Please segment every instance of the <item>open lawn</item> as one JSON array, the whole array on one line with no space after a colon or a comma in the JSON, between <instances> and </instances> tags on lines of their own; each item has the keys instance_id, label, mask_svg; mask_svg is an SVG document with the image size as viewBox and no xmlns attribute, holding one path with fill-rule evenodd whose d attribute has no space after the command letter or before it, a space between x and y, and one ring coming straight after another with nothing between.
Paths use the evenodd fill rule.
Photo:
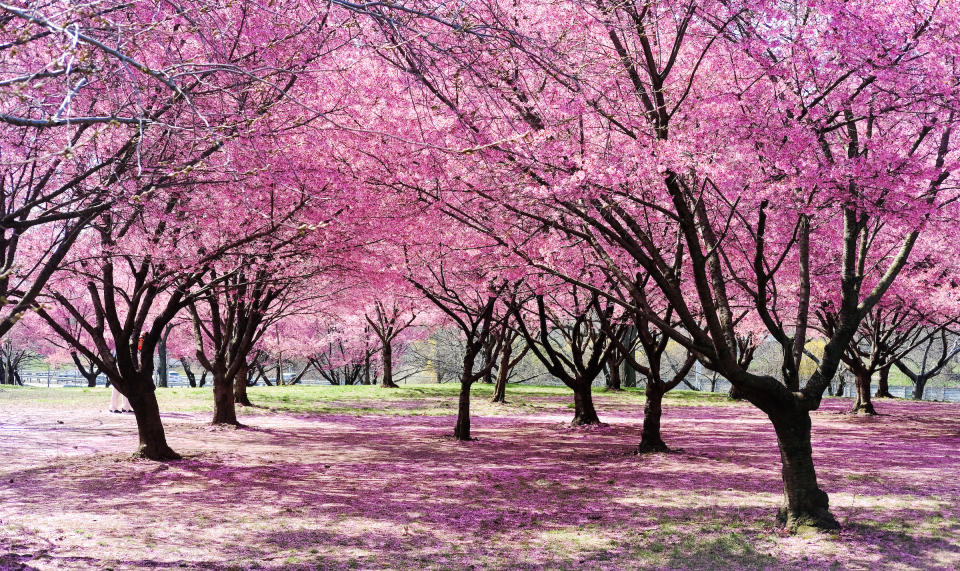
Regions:
<instances>
[{"instance_id":1,"label":"open lawn","mask_svg":"<svg viewBox=\"0 0 960 571\"><path fill-rule=\"evenodd\" d=\"M572 395L563 388L508 387L508 405L489 405L489 386L474 388L473 443L452 441L457 387L450 385L385 390L374 387L267 387L250 389L251 400L263 407L241 409L242 429L211 428L211 394L205 389L170 389L158 391L169 443L186 459L167 463L128 459L137 442L133 416L107 413L108 390L2 388L0 398L0 569L177 568L218 569L267 568L512 568L516 569L753 568L954 569L960 567L960 405L877 400L878 418L848 416L849 399L828 399L814 415L814 453L821 482L844 529L836 534L782 535L773 521L781 490L779 456L770 422L752 407L718 396L680 392L665 399L664 436L676 453L638 456L631 453L640 438L643 396L640 392L595 395L603 427L570 429Z\"/></svg>"}]
</instances>

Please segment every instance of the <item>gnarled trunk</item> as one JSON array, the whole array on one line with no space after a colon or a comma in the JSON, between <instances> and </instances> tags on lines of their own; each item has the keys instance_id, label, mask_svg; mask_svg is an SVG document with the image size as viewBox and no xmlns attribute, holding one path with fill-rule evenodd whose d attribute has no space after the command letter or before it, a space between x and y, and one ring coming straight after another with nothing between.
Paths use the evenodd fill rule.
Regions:
<instances>
[{"instance_id":1,"label":"gnarled trunk","mask_svg":"<svg viewBox=\"0 0 960 571\"><path fill-rule=\"evenodd\" d=\"M381 388L398 388L398 385L393 381L392 352L392 347L390 341L383 341L382 358L383 374L381 384Z\"/></svg>"},{"instance_id":2,"label":"gnarled trunk","mask_svg":"<svg viewBox=\"0 0 960 571\"><path fill-rule=\"evenodd\" d=\"M593 403L591 387L590 383L581 383L575 384L574 393L575 415L571 423L573 426L590 425L599 424L600 422Z\"/></svg>"},{"instance_id":3,"label":"gnarled trunk","mask_svg":"<svg viewBox=\"0 0 960 571\"><path fill-rule=\"evenodd\" d=\"M152 380L148 377L145 382L140 383L139 390L131 391L127 396L133 408L137 424L139 439L139 446L135 456L157 461L176 460L183 458L171 449L167 443ZM128 382L135 383L135 379Z\"/></svg>"},{"instance_id":4,"label":"gnarled trunk","mask_svg":"<svg viewBox=\"0 0 960 571\"><path fill-rule=\"evenodd\" d=\"M775 427L782 463L782 477L784 485L784 502L778 513L778 521L791 531L795 532L804 528L837 529L841 527L829 511L829 500L827 494L819 488L812 457L811 436L811 422L809 413L801 410L767 412Z\"/></svg>"},{"instance_id":5,"label":"gnarled trunk","mask_svg":"<svg viewBox=\"0 0 960 571\"><path fill-rule=\"evenodd\" d=\"M870 387L871 389L871 376L869 372L865 371L855 371L855 386L856 392L852 412L871 415L875 415L876 413L871 400Z\"/></svg>"},{"instance_id":6,"label":"gnarled trunk","mask_svg":"<svg viewBox=\"0 0 960 571\"><path fill-rule=\"evenodd\" d=\"M641 441L637 449L637 453L666 452L670 450L662 439L661 432L662 401L665 390L661 383L648 380L645 392L645 400L643 426L641 433Z\"/></svg>"}]
</instances>

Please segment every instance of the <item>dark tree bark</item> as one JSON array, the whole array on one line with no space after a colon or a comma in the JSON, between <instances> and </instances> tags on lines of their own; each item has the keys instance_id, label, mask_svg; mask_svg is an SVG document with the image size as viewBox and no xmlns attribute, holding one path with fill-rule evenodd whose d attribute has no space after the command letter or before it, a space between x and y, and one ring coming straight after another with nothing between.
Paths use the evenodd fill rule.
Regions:
<instances>
[{"instance_id":1,"label":"dark tree bark","mask_svg":"<svg viewBox=\"0 0 960 571\"><path fill-rule=\"evenodd\" d=\"M638 310L630 313L633 323L629 329L633 344L625 346L620 337L611 336L617 352L626 365L646 378L645 391L644 422L637 454L670 451L661 435L662 404L663 396L684 381L696 361L694 353L688 351L685 361L678 367L673 366L673 376L664 380L661 368L670 339L663 330L653 325L649 316ZM638 275L629 295L640 306L650 306L646 296L648 276ZM675 326L679 326L672 307L667 306L656 319L665 326L673 322ZM678 248L673 258L672 275L678 280L683 260L682 249ZM737 342L741 349L741 364L752 356L752 350L744 343ZM647 362L640 363L636 358L636 345L642 348ZM603 323L607 329L611 328L609 323Z\"/></svg>"},{"instance_id":2,"label":"dark tree bark","mask_svg":"<svg viewBox=\"0 0 960 571\"><path fill-rule=\"evenodd\" d=\"M212 424L216 425L221 424L240 426L236 413L233 384L226 374L226 371L213 371L214 413Z\"/></svg>"},{"instance_id":3,"label":"dark tree bark","mask_svg":"<svg viewBox=\"0 0 960 571\"><path fill-rule=\"evenodd\" d=\"M637 388L637 372L629 363L625 363L622 381L623 386L629 388ZM637 332L635 327L631 326L627 326L624 331L623 338L623 345L627 347L633 347L637 340Z\"/></svg>"},{"instance_id":4,"label":"dark tree bark","mask_svg":"<svg viewBox=\"0 0 960 571\"><path fill-rule=\"evenodd\" d=\"M286 385L286 383L283 374L283 362L281 357L278 357L276 362L275 371L275 382L276 386L282 386Z\"/></svg>"},{"instance_id":5,"label":"dark tree bark","mask_svg":"<svg viewBox=\"0 0 960 571\"><path fill-rule=\"evenodd\" d=\"M838 375L838 380L837 387L835 392L836 396L840 396L840 397L844 396L846 388L846 375L847 374L843 373Z\"/></svg>"},{"instance_id":6,"label":"dark tree bark","mask_svg":"<svg viewBox=\"0 0 960 571\"><path fill-rule=\"evenodd\" d=\"M71 351L70 353L73 360L78 371L87 381L87 385L90 389L96 387L97 379L101 372L94 362L89 362L89 367L85 366L79 354L75 351Z\"/></svg>"},{"instance_id":7,"label":"dark tree bark","mask_svg":"<svg viewBox=\"0 0 960 571\"><path fill-rule=\"evenodd\" d=\"M467 441L472 440L471 435L470 406L470 391L473 383L467 378L471 375L465 375L461 382L458 404L458 413L454 433L455 440Z\"/></svg>"},{"instance_id":8,"label":"dark tree bark","mask_svg":"<svg viewBox=\"0 0 960 571\"><path fill-rule=\"evenodd\" d=\"M389 307L378 300L375 304L375 310L372 316L368 313L364 316L368 325L380 341L381 347L382 373L381 388L399 388L393 378L393 355L392 344L399 334L412 325L416 318L416 313L412 313L408 319L402 319L405 310L396 301Z\"/></svg>"},{"instance_id":9,"label":"dark tree bark","mask_svg":"<svg viewBox=\"0 0 960 571\"><path fill-rule=\"evenodd\" d=\"M613 391L622 391L621 368L624 361L619 357L618 352L614 351L611 354L608 360L606 369L607 373L606 389Z\"/></svg>"},{"instance_id":10,"label":"dark tree bark","mask_svg":"<svg viewBox=\"0 0 960 571\"><path fill-rule=\"evenodd\" d=\"M912 396L913 400L919 401L923 399L923 396L928 379L923 377L916 379L914 384L914 388Z\"/></svg>"},{"instance_id":11,"label":"dark tree bark","mask_svg":"<svg viewBox=\"0 0 960 571\"><path fill-rule=\"evenodd\" d=\"M535 317L539 327L537 335L532 334L524 321L519 304L511 307L520 330L530 350L543 365L549 373L561 381L574 392L575 415L571 423L575 425L596 424L600 422L592 401L592 382L603 370L616 346L614 340L623 335L623 325L610 326L614 307L609 303L601 303L598 293L591 292L583 302L579 302L579 289L572 288L574 307L569 309L570 316L560 315L547 308L543 295L535 295L536 305ZM557 340L551 338L551 332L560 333L571 358L566 357L565 350L556 348Z\"/></svg>"},{"instance_id":12,"label":"dark tree bark","mask_svg":"<svg viewBox=\"0 0 960 571\"><path fill-rule=\"evenodd\" d=\"M507 381L510 373L510 362L512 351L512 344L505 341L501 351L499 369L498 369L492 402L497 403L505 403L505 393Z\"/></svg>"},{"instance_id":13,"label":"dark tree bark","mask_svg":"<svg viewBox=\"0 0 960 571\"><path fill-rule=\"evenodd\" d=\"M507 383L513 370L522 360L526 355L529 350L529 346L525 344L520 352L514 358L513 351L513 346L515 341L520 337L519 333L512 329L507 328L500 340L502 344L499 355L499 365L497 371L497 375L492 402L497 403L505 403L505 392Z\"/></svg>"},{"instance_id":14,"label":"dark tree bark","mask_svg":"<svg viewBox=\"0 0 960 571\"><path fill-rule=\"evenodd\" d=\"M925 388L929 380L936 376L948 366L960 352L960 340L954 339L952 345L948 340L947 323L934 329L923 341L925 345L921 360L916 366L909 364L903 359L899 359L895 362L895 366L910 379L914 386L912 396L913 400L922 400ZM935 345L939 345L939 351L935 350Z\"/></svg>"},{"instance_id":15,"label":"dark tree bark","mask_svg":"<svg viewBox=\"0 0 960 571\"><path fill-rule=\"evenodd\" d=\"M790 530L797 530L808 527L823 529L839 529L839 524L829 511L828 495L819 488L812 458L811 433L811 424L809 414L805 411L781 410L769 415L775 429L782 462L782 477L784 485L784 502L778 513L777 520Z\"/></svg>"},{"instance_id":16,"label":"dark tree bark","mask_svg":"<svg viewBox=\"0 0 960 571\"><path fill-rule=\"evenodd\" d=\"M889 365L879 370L878 389L874 396L877 398L894 398L892 394L889 391L889 387L888 383L890 368L893 365Z\"/></svg>"},{"instance_id":17,"label":"dark tree bark","mask_svg":"<svg viewBox=\"0 0 960 571\"><path fill-rule=\"evenodd\" d=\"M393 358L392 345L390 341L385 341L381 349L382 367L383 368L380 388L398 388L398 386L393 379Z\"/></svg>"},{"instance_id":18,"label":"dark tree bark","mask_svg":"<svg viewBox=\"0 0 960 571\"><path fill-rule=\"evenodd\" d=\"M859 369L854 371L855 379L855 388L856 390L852 412L872 415L876 414L871 398L871 376L869 371Z\"/></svg>"},{"instance_id":19,"label":"dark tree bark","mask_svg":"<svg viewBox=\"0 0 960 571\"><path fill-rule=\"evenodd\" d=\"M239 425L236 413L236 404L251 406L247 393L248 359L256 342L265 334L267 327L282 315L283 303L276 303L288 285L288 281L276 279L267 269L256 265L260 260L254 257L244 257L234 271L221 276L218 271L211 270L209 274L210 285L204 287L196 302L189 304L189 310L193 321L197 360L213 377L215 410L212 424ZM282 360L277 357L277 382L282 380ZM205 308L202 312L197 307Z\"/></svg>"},{"instance_id":20,"label":"dark tree bark","mask_svg":"<svg viewBox=\"0 0 960 571\"><path fill-rule=\"evenodd\" d=\"M161 388L167 388L169 379L168 370L167 340L172 330L172 326L167 326L157 345L157 386Z\"/></svg>"},{"instance_id":21,"label":"dark tree bark","mask_svg":"<svg viewBox=\"0 0 960 571\"><path fill-rule=\"evenodd\" d=\"M471 434L470 405L470 391L473 384L482 378L493 367L493 362L485 363L479 371L475 371L476 360L482 351L491 332L491 324L496 297L490 295L485 306L478 312L474 314L472 309L466 308L461 308L467 316L467 320L459 319L461 327L466 334L467 340L463 362L463 367L458 405L458 414L453 437L457 440L466 441L472 440Z\"/></svg>"},{"instance_id":22,"label":"dark tree bark","mask_svg":"<svg viewBox=\"0 0 960 571\"><path fill-rule=\"evenodd\" d=\"M595 425L600 423L592 398L592 388L589 382L584 384L580 382L574 389L574 398L575 412L574 417L571 423L574 426Z\"/></svg>"},{"instance_id":23,"label":"dark tree bark","mask_svg":"<svg viewBox=\"0 0 960 571\"><path fill-rule=\"evenodd\" d=\"M140 378L124 379L127 387L135 386L139 388L125 395L131 403L137 423L139 443L136 456L152 460L165 461L182 459L180 455L173 451L167 443L160 415L159 409L151 374Z\"/></svg>"},{"instance_id":24,"label":"dark tree bark","mask_svg":"<svg viewBox=\"0 0 960 571\"><path fill-rule=\"evenodd\" d=\"M662 438L661 431L663 388L657 383L648 383L645 392L644 417L640 443L637 450L638 453L662 452L668 452L669 448Z\"/></svg>"},{"instance_id":25,"label":"dark tree bark","mask_svg":"<svg viewBox=\"0 0 960 571\"><path fill-rule=\"evenodd\" d=\"M239 364L238 369L233 382L233 399L235 404L246 406L253 406L249 398L247 393L249 369L245 359Z\"/></svg>"},{"instance_id":26,"label":"dark tree bark","mask_svg":"<svg viewBox=\"0 0 960 571\"><path fill-rule=\"evenodd\" d=\"M495 342L492 338L484 345L482 363L486 364L491 363L496 360L498 356L495 352L496 348L501 344ZM494 384L494 366L488 367L484 367L487 369L482 378L482 382L486 384Z\"/></svg>"},{"instance_id":27,"label":"dark tree bark","mask_svg":"<svg viewBox=\"0 0 960 571\"><path fill-rule=\"evenodd\" d=\"M362 385L372 385L371 372L371 360L369 354L365 357L363 371L363 376Z\"/></svg>"},{"instance_id":28,"label":"dark tree bark","mask_svg":"<svg viewBox=\"0 0 960 571\"><path fill-rule=\"evenodd\" d=\"M495 319L494 314L497 300L507 287L506 281L485 291L473 289L462 291L451 286L448 280L445 267L441 264L435 272L431 272L433 280L428 284L408 278L409 282L440 310L450 317L464 335L465 344L457 418L453 437L458 440L470 440L470 389L473 383L482 378L495 365L492 360L486 363L478 370L474 370L477 358L483 350L495 328L507 328L508 313ZM498 335L497 338L502 340L506 335Z\"/></svg>"},{"instance_id":29,"label":"dark tree bark","mask_svg":"<svg viewBox=\"0 0 960 571\"><path fill-rule=\"evenodd\" d=\"M191 366L187 361L181 360L181 364L188 379L189 386L192 388L197 388L197 383L196 376Z\"/></svg>"}]
</instances>

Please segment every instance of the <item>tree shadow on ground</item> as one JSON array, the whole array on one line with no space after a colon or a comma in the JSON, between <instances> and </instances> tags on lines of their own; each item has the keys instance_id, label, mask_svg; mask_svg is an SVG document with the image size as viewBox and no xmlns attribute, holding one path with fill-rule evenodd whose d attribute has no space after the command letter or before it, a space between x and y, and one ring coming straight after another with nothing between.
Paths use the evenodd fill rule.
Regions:
<instances>
[{"instance_id":1,"label":"tree shadow on ground","mask_svg":"<svg viewBox=\"0 0 960 571\"><path fill-rule=\"evenodd\" d=\"M910 562L919 567L960 559L957 542L928 534L929 522L942 517L954 531L960 515L960 460L951 453L958 445L949 435L960 423L937 410L929 417L911 406L893 412L897 426L856 422L830 408L815 415L815 452L825 489L835 494L834 511L849 526L837 537L824 536L813 546L778 539L772 519L781 491L776 443L766 418L746 407L685 407L669 410L663 426L668 443L685 450L679 454L635 456L630 453L639 440L642 416L620 408L603 418L612 425L601 430L568 430L560 414L523 414L474 418L478 442L458 443L444 439L454 425L452 416L260 415L247 417L249 430L199 431L200 415L170 425L170 439L187 459L163 464L127 461L118 454L74 454L2 473L15 481L0 488L0 513L42 530L59 526L64 513L100 538L129 545L129 557L114 554L98 557L94 544L69 547L59 541L42 555L59 558L64 566L169 566L177 560L201 568L229 565L295 568L300 565L380 567L466 566L523 568L652 566L657 567L829 567L840 553L848 562L868 564L888 545L909 554L909 543L918 547ZM91 431L67 426L65 435L87 448L97 448L96 435L115 437L116 425ZM915 531L889 527L891 521L914 522Z\"/></svg>"}]
</instances>

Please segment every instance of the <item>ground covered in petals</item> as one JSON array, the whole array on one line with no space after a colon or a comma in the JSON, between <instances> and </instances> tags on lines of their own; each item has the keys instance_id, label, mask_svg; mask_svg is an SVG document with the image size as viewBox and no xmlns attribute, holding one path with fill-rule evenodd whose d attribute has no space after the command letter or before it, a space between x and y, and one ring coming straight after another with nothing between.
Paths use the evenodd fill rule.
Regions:
<instances>
[{"instance_id":1,"label":"ground covered in petals","mask_svg":"<svg viewBox=\"0 0 960 571\"><path fill-rule=\"evenodd\" d=\"M612 569L631 568L960 568L960 405L878 400L878 418L846 415L850 400L828 399L813 417L817 471L843 529L837 533L783 536L772 521L780 498L779 457L769 421L752 407L714 395L679 393L665 402L664 437L676 453L635 456L642 420L642 392L597 393L596 405L605 427L570 429L572 395L558 388L510 387L507 405L488 404L489 387L476 389L472 443L451 440L456 404L456 387L413 386L391 391L368 387L272 387L251 389L251 399L260 406L241 410L242 429L210 428L210 393L202 389L161 389L161 407L170 444L186 459L168 463L129 460L137 438L133 416L107 413L108 393L102 389L2 389L0 402L0 569L177 568L216 569L412 568Z\"/></svg>"}]
</instances>

